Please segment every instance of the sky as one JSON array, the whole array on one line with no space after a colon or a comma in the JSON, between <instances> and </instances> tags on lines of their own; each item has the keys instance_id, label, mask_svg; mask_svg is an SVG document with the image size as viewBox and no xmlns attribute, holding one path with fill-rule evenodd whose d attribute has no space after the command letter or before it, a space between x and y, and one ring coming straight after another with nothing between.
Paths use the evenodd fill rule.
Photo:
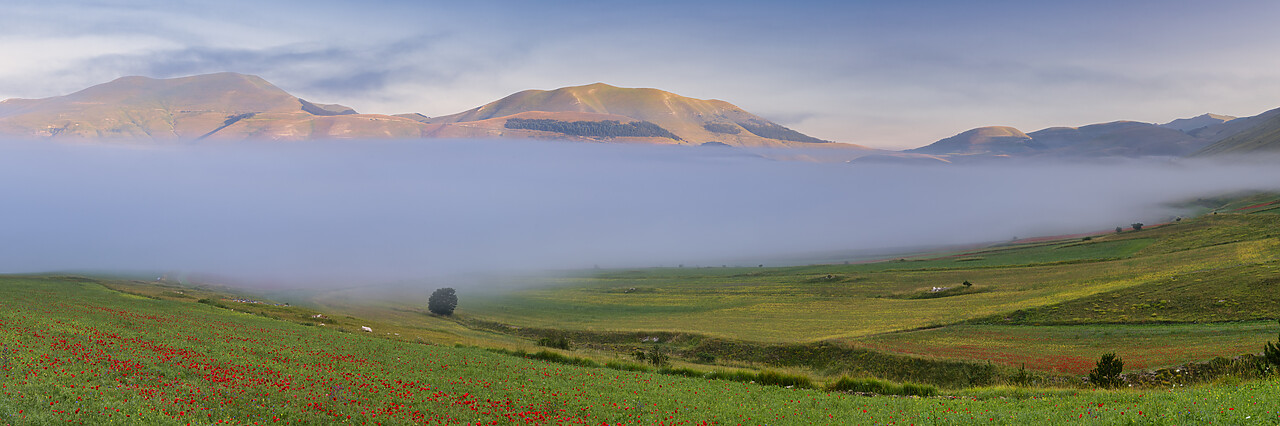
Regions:
<instances>
[{"instance_id":1,"label":"sky","mask_svg":"<svg viewBox=\"0 0 1280 426\"><path fill-rule=\"evenodd\" d=\"M991 1L575 1L243 1L103 0L31 2L4 0L0 32L0 98L58 96L129 74L163 78L226 71L259 75L298 96L320 103L341 103L366 113L445 115L469 109L524 89L546 89L602 82L624 87L653 87L696 98L727 100L759 115L820 138L889 149L915 148L978 126L1007 125L1027 131L1121 120L1164 122L1209 112L1247 117L1280 106L1280 41L1273 30L1280 3L1269 1L1083 1L1061 2Z\"/></svg>"}]
</instances>

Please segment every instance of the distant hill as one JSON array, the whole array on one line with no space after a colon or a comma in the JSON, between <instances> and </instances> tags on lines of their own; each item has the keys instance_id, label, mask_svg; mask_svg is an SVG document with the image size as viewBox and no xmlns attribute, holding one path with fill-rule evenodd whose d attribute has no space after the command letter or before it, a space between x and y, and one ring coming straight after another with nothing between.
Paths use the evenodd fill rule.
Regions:
<instances>
[{"instance_id":1,"label":"distant hill","mask_svg":"<svg viewBox=\"0 0 1280 426\"><path fill-rule=\"evenodd\" d=\"M1221 124L1235 119L1237 117L1208 113L1196 117L1176 119L1168 123L1161 124L1158 126L1181 131L1191 134L1195 130Z\"/></svg>"},{"instance_id":2,"label":"distant hill","mask_svg":"<svg viewBox=\"0 0 1280 426\"><path fill-rule=\"evenodd\" d=\"M910 150L912 152L943 155L976 155L980 154L995 155L1004 155L1029 152L1036 149L1028 144L1032 141L1031 137L1016 128L997 126L972 129L951 137L940 140L928 146Z\"/></svg>"},{"instance_id":3,"label":"distant hill","mask_svg":"<svg viewBox=\"0 0 1280 426\"><path fill-rule=\"evenodd\" d=\"M1210 142L1179 131L1150 124L1130 121L1118 121L1109 123L1097 124L1078 127L1056 127L1029 133L1035 142L1041 145L1040 154L1075 157L1102 157L1107 156L1130 157L1157 156L1182 156L1195 152Z\"/></svg>"},{"instance_id":4,"label":"distant hill","mask_svg":"<svg viewBox=\"0 0 1280 426\"><path fill-rule=\"evenodd\" d=\"M1062 158L1134 157L1155 156L1184 156L1195 152L1212 143L1214 139L1190 134L1180 130L1147 123L1127 121L1118 121L1077 127L1053 127L1025 134L1017 129L1009 127L986 127L973 129L952 137L940 140L927 146L907 151L919 153L965 158L1013 157ZM1198 130L1221 126L1222 122L1216 125L1202 126Z\"/></svg>"},{"instance_id":5,"label":"distant hill","mask_svg":"<svg viewBox=\"0 0 1280 426\"><path fill-rule=\"evenodd\" d=\"M0 102L0 136L47 139L164 140L244 139L299 140L339 138L526 138L605 142L653 143L697 146L713 142L737 148L778 148L779 152L762 154L771 158L817 161L847 161L867 155L909 158L931 158L927 155L873 149L858 145L834 143L809 136L750 113L725 101L693 99L656 89L621 88L600 83L552 90L527 90L471 110L436 118L414 113L393 115L361 114L346 105L315 103L293 96L259 77L230 72L169 79L126 77L63 96L40 99L12 99Z\"/></svg>"},{"instance_id":6,"label":"distant hill","mask_svg":"<svg viewBox=\"0 0 1280 426\"><path fill-rule=\"evenodd\" d=\"M1195 156L1238 155L1245 155L1259 153L1280 154L1280 107L1254 117L1234 120L1223 125L1224 126L1239 122L1243 128L1233 132L1228 136L1196 153Z\"/></svg>"}]
</instances>

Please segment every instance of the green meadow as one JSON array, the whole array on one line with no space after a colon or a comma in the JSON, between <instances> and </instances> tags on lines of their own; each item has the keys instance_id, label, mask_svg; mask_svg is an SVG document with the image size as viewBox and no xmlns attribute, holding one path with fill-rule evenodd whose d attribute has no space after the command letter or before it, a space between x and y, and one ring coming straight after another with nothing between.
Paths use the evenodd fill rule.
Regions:
<instances>
[{"instance_id":1,"label":"green meadow","mask_svg":"<svg viewBox=\"0 0 1280 426\"><path fill-rule=\"evenodd\" d=\"M1277 369L1256 356L1280 331L1280 218L1264 198L1205 208L1213 213L1138 230L1023 242L865 263L772 267L672 268L585 271L529 278L532 285L516 291L483 293L460 287L458 311L448 318L427 313L425 297L348 303L331 293L297 298L289 305L227 287L65 275L0 277L0 422L11 424L739 424L1017 424L1040 423L1127 424L1277 423ZM1114 351L1125 361L1122 389L1098 390L1084 379L1100 355Z\"/></svg>"},{"instance_id":2,"label":"green meadow","mask_svg":"<svg viewBox=\"0 0 1280 426\"><path fill-rule=\"evenodd\" d=\"M56 277L2 277L6 291L0 316L0 393L0 420L8 424L768 424L1026 424L1031 423L1140 424L1263 423L1280 421L1274 402L1280 383L1276 378L1180 388L1113 391L995 387L957 390L935 397L872 397L802 386L792 388L660 373L642 368L629 371L585 363L581 366L512 356L478 348L392 340L377 335L302 324L200 303L142 297L110 290L108 280Z\"/></svg>"}]
</instances>

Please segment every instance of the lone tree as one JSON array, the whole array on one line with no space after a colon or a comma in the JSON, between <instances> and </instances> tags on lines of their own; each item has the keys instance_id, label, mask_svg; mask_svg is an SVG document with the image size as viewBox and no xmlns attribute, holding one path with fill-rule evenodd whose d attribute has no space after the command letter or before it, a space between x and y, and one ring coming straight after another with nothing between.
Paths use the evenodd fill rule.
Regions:
<instances>
[{"instance_id":1,"label":"lone tree","mask_svg":"<svg viewBox=\"0 0 1280 426\"><path fill-rule=\"evenodd\" d=\"M1122 382L1120 375L1123 369L1123 360L1114 353L1103 354L1097 363L1095 368L1089 373L1089 380L1096 385L1105 388L1111 388L1118 387Z\"/></svg>"},{"instance_id":2,"label":"lone tree","mask_svg":"<svg viewBox=\"0 0 1280 426\"><path fill-rule=\"evenodd\" d=\"M1116 233L1121 233L1123 232L1123 228L1121 227L1116 227L1115 230Z\"/></svg>"},{"instance_id":3,"label":"lone tree","mask_svg":"<svg viewBox=\"0 0 1280 426\"><path fill-rule=\"evenodd\" d=\"M448 316L452 314L457 306L458 300L454 288L441 288L434 291L430 297L428 303L428 308L430 312L440 315Z\"/></svg>"},{"instance_id":4,"label":"lone tree","mask_svg":"<svg viewBox=\"0 0 1280 426\"><path fill-rule=\"evenodd\" d=\"M1142 223L1134 223L1130 225L1132 227L1134 231L1139 231L1143 228L1144 224Z\"/></svg>"},{"instance_id":5,"label":"lone tree","mask_svg":"<svg viewBox=\"0 0 1280 426\"><path fill-rule=\"evenodd\" d=\"M1276 343L1267 342L1264 348L1264 357L1272 366L1280 367L1280 337L1279 335Z\"/></svg>"}]
</instances>

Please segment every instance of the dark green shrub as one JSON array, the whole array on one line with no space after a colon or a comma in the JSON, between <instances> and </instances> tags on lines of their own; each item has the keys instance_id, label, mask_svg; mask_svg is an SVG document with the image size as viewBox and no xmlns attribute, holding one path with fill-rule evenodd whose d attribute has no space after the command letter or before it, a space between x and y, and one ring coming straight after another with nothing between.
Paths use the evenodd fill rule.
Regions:
<instances>
[{"instance_id":1,"label":"dark green shrub","mask_svg":"<svg viewBox=\"0 0 1280 426\"><path fill-rule=\"evenodd\" d=\"M604 365L607 368L624 371L647 372L652 370L650 368L644 365L625 362L609 361Z\"/></svg>"},{"instance_id":2,"label":"dark green shrub","mask_svg":"<svg viewBox=\"0 0 1280 426\"><path fill-rule=\"evenodd\" d=\"M1123 369L1123 360L1114 353L1103 354L1094 369L1089 373L1089 381L1099 387L1108 388L1118 387L1123 381L1120 376Z\"/></svg>"},{"instance_id":3,"label":"dark green shrub","mask_svg":"<svg viewBox=\"0 0 1280 426\"><path fill-rule=\"evenodd\" d=\"M556 337L543 337L537 340L537 345L547 347L569 350L571 349L571 342L567 337L561 336Z\"/></svg>"},{"instance_id":4,"label":"dark green shrub","mask_svg":"<svg viewBox=\"0 0 1280 426\"><path fill-rule=\"evenodd\" d=\"M807 376L787 374L770 370L766 370L758 374L755 381L760 384L785 387L808 388L813 388L811 379Z\"/></svg>"},{"instance_id":5,"label":"dark green shrub","mask_svg":"<svg viewBox=\"0 0 1280 426\"><path fill-rule=\"evenodd\" d=\"M569 357L556 352L543 350L528 356L529 359L535 359L564 364L581 366L586 367L600 367L600 364L592 360L584 358Z\"/></svg>"},{"instance_id":6,"label":"dark green shrub","mask_svg":"<svg viewBox=\"0 0 1280 426\"><path fill-rule=\"evenodd\" d=\"M903 392L899 395L916 396L927 397L936 395L937 391L935 387L927 385L908 383L904 383L901 388Z\"/></svg>"},{"instance_id":7,"label":"dark green shrub","mask_svg":"<svg viewBox=\"0 0 1280 426\"><path fill-rule=\"evenodd\" d=\"M669 362L669 356L661 352L658 348L655 348L649 352L646 357L649 363L655 367L661 367L666 366Z\"/></svg>"},{"instance_id":8,"label":"dark green shrub","mask_svg":"<svg viewBox=\"0 0 1280 426\"><path fill-rule=\"evenodd\" d=\"M458 301L455 290L451 288L442 288L434 291L428 301L428 307L429 311L438 315L448 316L452 314L456 308Z\"/></svg>"},{"instance_id":9,"label":"dark green shrub","mask_svg":"<svg viewBox=\"0 0 1280 426\"><path fill-rule=\"evenodd\" d=\"M1026 386L1030 383L1031 379L1030 375L1026 372L1025 365L1026 364L1022 364L1017 374L1012 377L1012 382L1020 386Z\"/></svg>"},{"instance_id":10,"label":"dark green shrub","mask_svg":"<svg viewBox=\"0 0 1280 426\"><path fill-rule=\"evenodd\" d=\"M659 374L680 376L696 378L703 378L707 376L706 372L683 367L681 368L662 368L658 370Z\"/></svg>"},{"instance_id":11,"label":"dark green shrub","mask_svg":"<svg viewBox=\"0 0 1280 426\"><path fill-rule=\"evenodd\" d=\"M1280 367L1280 335L1278 335L1277 342L1267 342L1264 347L1263 355L1266 360L1271 366Z\"/></svg>"},{"instance_id":12,"label":"dark green shrub","mask_svg":"<svg viewBox=\"0 0 1280 426\"><path fill-rule=\"evenodd\" d=\"M731 372L719 371L708 373L706 377L710 379L743 382L752 382L756 380L757 375L753 373L745 371L733 371Z\"/></svg>"},{"instance_id":13,"label":"dark green shrub","mask_svg":"<svg viewBox=\"0 0 1280 426\"><path fill-rule=\"evenodd\" d=\"M752 119L736 123L737 124L751 133L764 138L811 143L826 143L827 141L812 137L774 123L762 120L756 120Z\"/></svg>"},{"instance_id":14,"label":"dark green shrub","mask_svg":"<svg viewBox=\"0 0 1280 426\"><path fill-rule=\"evenodd\" d=\"M729 134L739 134L742 130L740 127L733 124L723 123L707 123L703 125L704 129L714 133Z\"/></svg>"},{"instance_id":15,"label":"dark green shrub","mask_svg":"<svg viewBox=\"0 0 1280 426\"><path fill-rule=\"evenodd\" d=\"M625 123L614 120L592 121L563 121L551 119L529 119L513 118L507 120L503 127L510 129L521 129L553 132L571 135L601 137L662 137L677 140L683 140L676 135L654 123L646 121L637 121Z\"/></svg>"},{"instance_id":16,"label":"dark green shrub","mask_svg":"<svg viewBox=\"0 0 1280 426\"><path fill-rule=\"evenodd\" d=\"M662 367L668 364L669 356L662 353L658 347L654 347L647 352L642 349L636 349L632 355L637 361L646 362L656 367Z\"/></svg>"}]
</instances>

